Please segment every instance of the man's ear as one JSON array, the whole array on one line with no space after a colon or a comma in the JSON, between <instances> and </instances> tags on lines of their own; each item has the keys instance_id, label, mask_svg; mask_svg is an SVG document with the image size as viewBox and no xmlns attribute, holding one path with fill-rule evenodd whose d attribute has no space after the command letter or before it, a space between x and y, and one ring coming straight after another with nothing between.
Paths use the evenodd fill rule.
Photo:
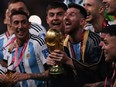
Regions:
<instances>
[{"instance_id":1,"label":"man's ear","mask_svg":"<svg viewBox=\"0 0 116 87\"><path fill-rule=\"evenodd\" d=\"M30 16L30 12L27 10L26 12L28 16Z\"/></svg>"},{"instance_id":2,"label":"man's ear","mask_svg":"<svg viewBox=\"0 0 116 87\"><path fill-rule=\"evenodd\" d=\"M6 9L4 21L4 24L8 24L8 20L10 23L9 19L10 20L8 9Z\"/></svg>"},{"instance_id":3,"label":"man's ear","mask_svg":"<svg viewBox=\"0 0 116 87\"><path fill-rule=\"evenodd\" d=\"M31 22L29 22L28 27L29 30L31 27Z\"/></svg>"},{"instance_id":4,"label":"man's ear","mask_svg":"<svg viewBox=\"0 0 116 87\"><path fill-rule=\"evenodd\" d=\"M99 9L99 14L100 14L104 13L105 7L103 6L102 5Z\"/></svg>"},{"instance_id":5,"label":"man's ear","mask_svg":"<svg viewBox=\"0 0 116 87\"><path fill-rule=\"evenodd\" d=\"M46 16L46 20L47 24L49 23L48 20L48 16Z\"/></svg>"},{"instance_id":6,"label":"man's ear","mask_svg":"<svg viewBox=\"0 0 116 87\"><path fill-rule=\"evenodd\" d=\"M86 24L86 19L84 18L82 18L80 22L80 25L83 26Z\"/></svg>"}]
</instances>

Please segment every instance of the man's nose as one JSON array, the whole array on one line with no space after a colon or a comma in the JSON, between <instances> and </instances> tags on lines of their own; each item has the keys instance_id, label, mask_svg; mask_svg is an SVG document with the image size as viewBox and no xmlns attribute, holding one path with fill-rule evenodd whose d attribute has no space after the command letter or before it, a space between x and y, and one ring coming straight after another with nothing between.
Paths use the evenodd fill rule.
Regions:
<instances>
[{"instance_id":1,"label":"man's nose","mask_svg":"<svg viewBox=\"0 0 116 87\"><path fill-rule=\"evenodd\" d=\"M19 22L18 28L22 28L22 24L20 23Z\"/></svg>"},{"instance_id":2,"label":"man's nose","mask_svg":"<svg viewBox=\"0 0 116 87\"><path fill-rule=\"evenodd\" d=\"M101 1L105 4L107 1L108 0L103 0Z\"/></svg>"},{"instance_id":3,"label":"man's nose","mask_svg":"<svg viewBox=\"0 0 116 87\"><path fill-rule=\"evenodd\" d=\"M56 15L55 14L53 18L56 19L59 17Z\"/></svg>"},{"instance_id":4,"label":"man's nose","mask_svg":"<svg viewBox=\"0 0 116 87\"><path fill-rule=\"evenodd\" d=\"M104 44L104 42L102 40L99 45L100 46L102 47Z\"/></svg>"}]
</instances>

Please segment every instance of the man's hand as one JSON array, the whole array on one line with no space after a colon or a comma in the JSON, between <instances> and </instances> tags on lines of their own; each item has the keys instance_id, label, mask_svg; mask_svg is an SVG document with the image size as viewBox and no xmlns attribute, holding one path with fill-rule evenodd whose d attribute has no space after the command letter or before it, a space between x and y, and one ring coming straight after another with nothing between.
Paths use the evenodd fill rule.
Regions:
<instances>
[{"instance_id":1,"label":"man's hand","mask_svg":"<svg viewBox=\"0 0 116 87\"><path fill-rule=\"evenodd\" d=\"M9 80L11 79L5 74L0 74L0 87L11 87L15 84L11 81L13 80Z\"/></svg>"},{"instance_id":2,"label":"man's hand","mask_svg":"<svg viewBox=\"0 0 116 87\"><path fill-rule=\"evenodd\" d=\"M13 74L12 76L12 80L15 84L16 83L20 81L26 80L30 78L30 74L26 73L19 73L17 72Z\"/></svg>"},{"instance_id":3,"label":"man's hand","mask_svg":"<svg viewBox=\"0 0 116 87\"><path fill-rule=\"evenodd\" d=\"M47 58L47 64L50 65L54 65L58 62L67 64L72 65L73 65L72 60L72 59L67 56L65 52L59 50L55 50L50 54L49 55Z\"/></svg>"}]
</instances>

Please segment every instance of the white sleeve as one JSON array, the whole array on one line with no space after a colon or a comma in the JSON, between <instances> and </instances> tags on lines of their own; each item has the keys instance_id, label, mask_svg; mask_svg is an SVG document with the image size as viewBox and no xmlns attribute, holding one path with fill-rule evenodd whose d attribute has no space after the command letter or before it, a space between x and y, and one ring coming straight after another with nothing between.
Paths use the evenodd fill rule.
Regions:
<instances>
[{"instance_id":1,"label":"white sleeve","mask_svg":"<svg viewBox=\"0 0 116 87\"><path fill-rule=\"evenodd\" d=\"M38 36L39 36L44 39L46 34L46 29L41 25L35 23L31 23L31 26L29 30L30 33L35 35Z\"/></svg>"},{"instance_id":2,"label":"white sleeve","mask_svg":"<svg viewBox=\"0 0 116 87\"><path fill-rule=\"evenodd\" d=\"M46 44L45 44L41 46L37 43L35 45L35 51L38 58L40 58L41 61L44 65L46 62L46 58L49 54L48 48L47 48Z\"/></svg>"}]
</instances>

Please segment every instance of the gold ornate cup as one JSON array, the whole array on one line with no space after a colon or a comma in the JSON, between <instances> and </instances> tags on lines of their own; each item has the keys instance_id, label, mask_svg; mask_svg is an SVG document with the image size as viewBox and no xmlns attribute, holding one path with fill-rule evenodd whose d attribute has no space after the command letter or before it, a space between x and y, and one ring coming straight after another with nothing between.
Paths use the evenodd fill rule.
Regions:
<instances>
[{"instance_id":1,"label":"gold ornate cup","mask_svg":"<svg viewBox=\"0 0 116 87\"><path fill-rule=\"evenodd\" d=\"M50 52L53 52L55 50L63 50L63 37L62 33L57 30L53 29L49 29L46 34L46 39L45 37L46 43ZM57 64L53 66L51 66L50 70L50 74L55 74L53 75L58 74L62 74L64 70L62 67L62 66L58 61Z\"/></svg>"},{"instance_id":2,"label":"gold ornate cup","mask_svg":"<svg viewBox=\"0 0 116 87\"><path fill-rule=\"evenodd\" d=\"M13 73L12 71L7 71L7 73L6 73L9 79L10 80L11 80Z\"/></svg>"}]
</instances>

